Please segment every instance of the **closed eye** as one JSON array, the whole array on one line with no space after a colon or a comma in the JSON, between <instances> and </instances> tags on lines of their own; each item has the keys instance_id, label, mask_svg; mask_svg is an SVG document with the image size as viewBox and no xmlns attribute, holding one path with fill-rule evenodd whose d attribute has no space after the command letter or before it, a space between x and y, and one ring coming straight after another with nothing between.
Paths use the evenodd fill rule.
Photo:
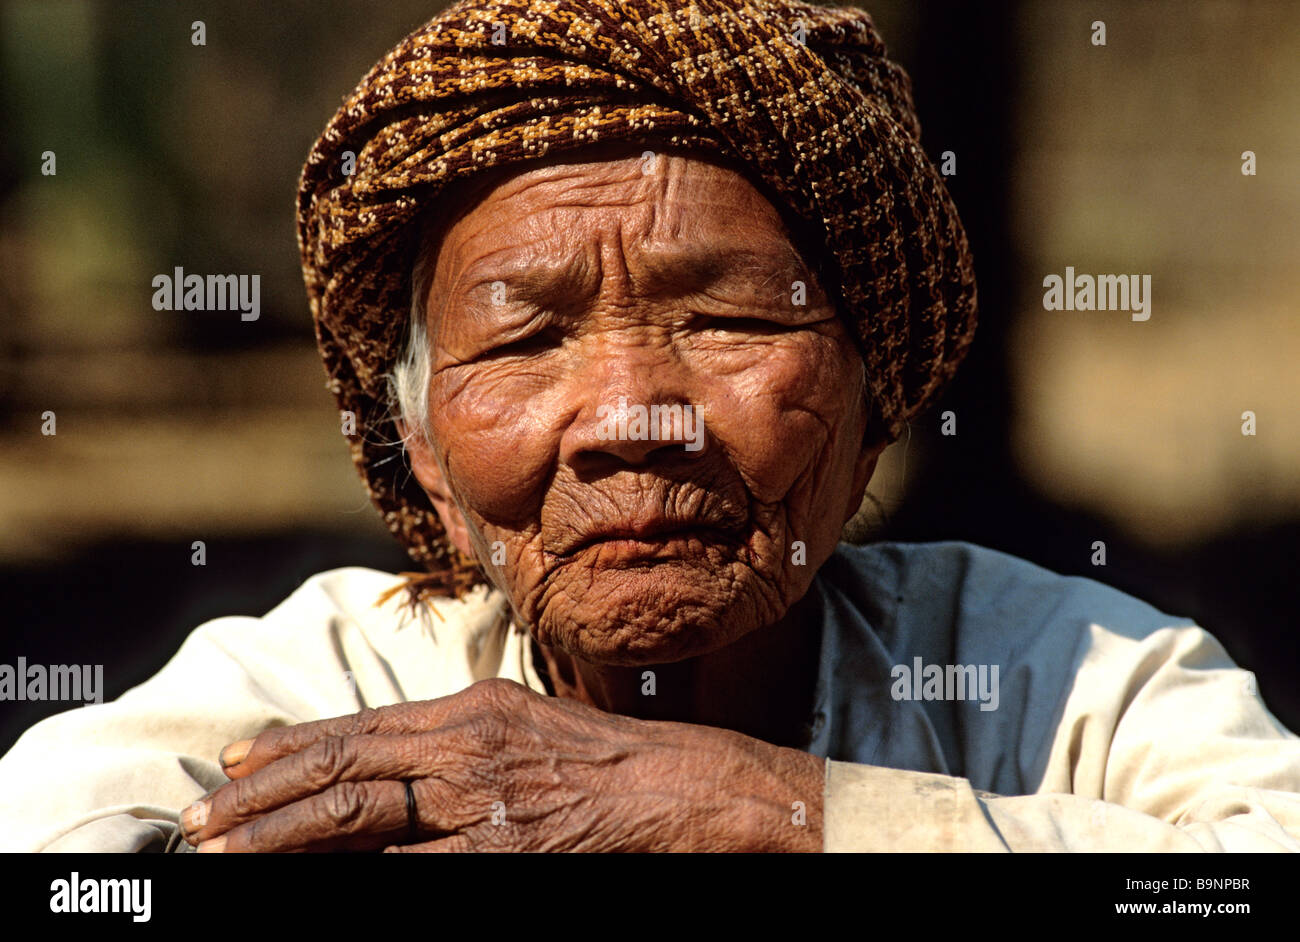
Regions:
<instances>
[{"instance_id":1,"label":"closed eye","mask_svg":"<svg viewBox=\"0 0 1300 942\"><path fill-rule=\"evenodd\" d=\"M789 324L770 319L750 317L736 317L706 316L697 320L697 330L717 330L753 334L769 334L804 329L809 325L802 324Z\"/></svg>"},{"instance_id":2,"label":"closed eye","mask_svg":"<svg viewBox=\"0 0 1300 942\"><path fill-rule=\"evenodd\" d=\"M488 358L511 356L530 356L545 352L559 346L563 340L563 332L557 328L544 328L530 334L491 348L486 354Z\"/></svg>"}]
</instances>

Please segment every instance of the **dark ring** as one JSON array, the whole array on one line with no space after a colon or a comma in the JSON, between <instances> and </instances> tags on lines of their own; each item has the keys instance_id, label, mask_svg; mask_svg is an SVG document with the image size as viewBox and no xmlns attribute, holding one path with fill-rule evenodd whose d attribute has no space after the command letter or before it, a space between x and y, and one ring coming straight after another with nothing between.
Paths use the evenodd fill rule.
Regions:
<instances>
[{"instance_id":1,"label":"dark ring","mask_svg":"<svg viewBox=\"0 0 1300 942\"><path fill-rule=\"evenodd\" d=\"M415 841L417 837L417 830L418 816L415 797L410 780L404 782L405 789L408 831L408 840Z\"/></svg>"}]
</instances>

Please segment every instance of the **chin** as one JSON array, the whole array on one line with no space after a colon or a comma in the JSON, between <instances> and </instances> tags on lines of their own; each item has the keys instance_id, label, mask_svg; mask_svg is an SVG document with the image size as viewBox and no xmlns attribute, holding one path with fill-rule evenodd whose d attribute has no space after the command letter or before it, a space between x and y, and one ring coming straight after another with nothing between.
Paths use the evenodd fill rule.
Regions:
<instances>
[{"instance_id":1,"label":"chin","mask_svg":"<svg viewBox=\"0 0 1300 942\"><path fill-rule=\"evenodd\" d=\"M590 663L612 666L643 666L671 663L712 653L733 643L751 631L778 620L783 613L770 604L776 593L761 584L754 571L733 561L724 563L702 560L661 561L647 565L586 569L569 573L564 566L554 573L536 611L530 620L538 640Z\"/></svg>"}]
</instances>

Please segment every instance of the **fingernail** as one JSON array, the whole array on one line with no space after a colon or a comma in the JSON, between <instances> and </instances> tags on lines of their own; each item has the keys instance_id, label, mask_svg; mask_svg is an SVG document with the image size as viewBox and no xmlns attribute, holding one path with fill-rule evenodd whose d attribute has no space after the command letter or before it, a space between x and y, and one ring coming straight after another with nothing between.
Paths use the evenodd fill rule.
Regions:
<instances>
[{"instance_id":1,"label":"fingernail","mask_svg":"<svg viewBox=\"0 0 1300 942\"><path fill-rule=\"evenodd\" d=\"M199 800L186 808L180 815L180 822L184 832L193 832L206 825L211 808L211 801Z\"/></svg>"},{"instance_id":2,"label":"fingernail","mask_svg":"<svg viewBox=\"0 0 1300 942\"><path fill-rule=\"evenodd\" d=\"M249 739L235 742L225 747L220 753L219 761L222 766L227 768L237 765L246 758L255 740Z\"/></svg>"},{"instance_id":3,"label":"fingernail","mask_svg":"<svg viewBox=\"0 0 1300 942\"><path fill-rule=\"evenodd\" d=\"M227 839L225 835L200 842L195 850L199 853L220 853L224 852Z\"/></svg>"}]
</instances>

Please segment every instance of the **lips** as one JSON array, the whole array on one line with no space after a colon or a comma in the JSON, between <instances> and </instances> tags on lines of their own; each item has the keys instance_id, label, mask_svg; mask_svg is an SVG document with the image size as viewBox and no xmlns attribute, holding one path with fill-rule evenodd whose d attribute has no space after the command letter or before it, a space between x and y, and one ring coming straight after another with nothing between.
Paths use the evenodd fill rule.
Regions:
<instances>
[{"instance_id":1,"label":"lips","mask_svg":"<svg viewBox=\"0 0 1300 942\"><path fill-rule=\"evenodd\" d=\"M694 518L674 518L659 516L609 523L598 523L574 536L556 555L563 557L570 557L586 549L605 544L621 544L634 551L637 544L643 544L647 551L670 543L675 540L695 539L707 542L734 542L738 535L738 527L730 521Z\"/></svg>"}]
</instances>

